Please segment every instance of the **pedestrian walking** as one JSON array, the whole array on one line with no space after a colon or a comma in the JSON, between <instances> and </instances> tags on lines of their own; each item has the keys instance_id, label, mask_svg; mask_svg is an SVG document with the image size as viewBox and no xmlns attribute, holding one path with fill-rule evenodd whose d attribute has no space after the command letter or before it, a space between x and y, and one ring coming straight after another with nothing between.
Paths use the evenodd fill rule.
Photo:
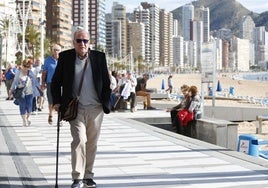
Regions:
<instances>
[{"instance_id":1,"label":"pedestrian walking","mask_svg":"<svg viewBox=\"0 0 268 188\"><path fill-rule=\"evenodd\" d=\"M24 126L30 126L31 124L30 117L32 110L32 105L33 97L39 96L39 94L38 87L40 90L40 85L36 78L35 74L31 71L32 60L30 59L25 59L22 63L22 69L19 70L15 75L14 80L11 86L10 93L10 95L14 92L17 87L20 88L24 87L23 92L23 96L22 94L21 98L15 100L15 103L19 105L19 108L23 123L21 124Z\"/></svg>"},{"instance_id":2,"label":"pedestrian walking","mask_svg":"<svg viewBox=\"0 0 268 188\"><path fill-rule=\"evenodd\" d=\"M51 87L51 83L54 72L57 65L59 54L60 50L61 52L61 48L58 44L54 44L52 48L52 55L46 58L43 66L42 75L42 90L45 90L46 88L47 93L46 91L47 96L49 112L48 122L51 126L53 122L53 105Z\"/></svg>"},{"instance_id":3,"label":"pedestrian walking","mask_svg":"<svg viewBox=\"0 0 268 188\"><path fill-rule=\"evenodd\" d=\"M168 87L166 91L167 92L169 92L171 94L172 93L173 85L172 77L174 76L170 75L169 74L168 81Z\"/></svg>"},{"instance_id":4,"label":"pedestrian walking","mask_svg":"<svg viewBox=\"0 0 268 188\"><path fill-rule=\"evenodd\" d=\"M110 81L105 54L105 53L89 49L90 41L89 42L90 37L87 31L79 28L74 32L73 41L74 49L70 49L62 52L59 55L58 63L51 84L53 104L55 110L64 115L69 102L72 98L77 97L78 92L83 70L85 69L82 85L80 92L77 117L73 120L69 121L72 138L71 149L72 177L73 183L70 187L74 188L82 188L85 184L85 187L96 187L96 183L93 179L94 174L93 169L97 148L97 143L100 133L101 126L103 119L104 113L110 113L111 106L110 101L111 90L110 87Z\"/></svg>"}]
</instances>

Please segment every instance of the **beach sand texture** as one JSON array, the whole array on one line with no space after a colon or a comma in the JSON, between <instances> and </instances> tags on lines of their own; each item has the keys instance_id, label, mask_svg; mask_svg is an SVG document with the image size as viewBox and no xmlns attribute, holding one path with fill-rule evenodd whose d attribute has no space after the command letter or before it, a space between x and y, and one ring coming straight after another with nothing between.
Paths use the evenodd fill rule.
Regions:
<instances>
[{"instance_id":1,"label":"beach sand texture","mask_svg":"<svg viewBox=\"0 0 268 188\"><path fill-rule=\"evenodd\" d=\"M229 91L230 87L234 87L234 95L237 97L246 97L263 98L267 97L268 99L268 82L255 81L245 80L236 80L232 79L232 75L235 75L233 74L218 74L216 77L216 82L220 81L221 86L223 91L221 92L225 92L229 93ZM201 90L201 75L199 74L173 74L173 78L174 90L179 91L181 85L185 84L190 85L194 85L198 87L199 91ZM166 89L167 87L167 81L168 75L166 75L162 74L162 75L155 76L154 78L148 80L147 85L148 88L157 88L157 90L161 90L162 79L164 79L165 87ZM208 88L208 84L204 82L203 87L207 90ZM215 83L215 88L217 88L217 83ZM212 86L212 83L209 85Z\"/></svg>"},{"instance_id":2,"label":"beach sand texture","mask_svg":"<svg viewBox=\"0 0 268 188\"><path fill-rule=\"evenodd\" d=\"M216 100L216 105L229 106L236 106L261 107L263 108L264 106L258 103L254 104L254 99L264 98L268 98L268 82L255 81L245 80L234 80L232 77L233 74L218 74L216 78L216 82L220 81L221 86L223 91L219 92L216 92L216 95L224 95L228 97L230 87L234 87L234 96L231 96L231 98L241 98L245 99L244 101L228 100ZM199 91L201 90L201 74L173 74L174 91L180 93L180 86L184 84L197 86ZM256 132L256 124L259 122L243 122L239 123L238 129L239 135L244 134L255 134L258 138L263 139L268 139L268 121L263 121L263 133L257 135ZM147 88L156 88L160 93L162 84L162 79L164 79L165 87L167 89L167 81L168 75L161 74L163 75L158 75L153 78L149 79L147 83ZM165 100L164 99L163 104L177 104L178 102L173 100L169 101ZM208 94L208 83L203 83L204 90L206 95ZM211 105L211 100L205 100L205 105ZM157 103L161 103L161 101L157 101L153 100L151 104ZM217 82L215 85L215 91L217 86ZM212 84L209 85L212 86Z\"/></svg>"}]
</instances>

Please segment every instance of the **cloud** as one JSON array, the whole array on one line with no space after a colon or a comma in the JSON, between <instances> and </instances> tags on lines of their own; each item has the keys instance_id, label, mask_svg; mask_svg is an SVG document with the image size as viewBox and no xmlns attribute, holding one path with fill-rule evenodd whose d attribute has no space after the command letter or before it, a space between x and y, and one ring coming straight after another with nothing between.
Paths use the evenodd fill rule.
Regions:
<instances>
[{"instance_id":1,"label":"cloud","mask_svg":"<svg viewBox=\"0 0 268 188\"><path fill-rule=\"evenodd\" d=\"M268 4L267 0L259 0L255 1L251 0L236 0L239 2L246 8L254 12L261 13L267 11L268 11Z\"/></svg>"}]
</instances>

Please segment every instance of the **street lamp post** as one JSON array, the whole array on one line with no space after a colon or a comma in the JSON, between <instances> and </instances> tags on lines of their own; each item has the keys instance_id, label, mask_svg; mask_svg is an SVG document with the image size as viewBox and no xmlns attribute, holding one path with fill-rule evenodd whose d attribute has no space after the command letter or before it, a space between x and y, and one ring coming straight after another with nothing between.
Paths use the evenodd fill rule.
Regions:
<instances>
[{"instance_id":1,"label":"street lamp post","mask_svg":"<svg viewBox=\"0 0 268 188\"><path fill-rule=\"evenodd\" d=\"M25 0L22 0L22 10L20 9L21 7L19 6L19 13L22 24L21 28L22 38L22 59L25 59L25 34L28 20L29 12L30 12L31 0L28 0L28 6L26 11L25 8L26 10L25 4Z\"/></svg>"},{"instance_id":2,"label":"street lamp post","mask_svg":"<svg viewBox=\"0 0 268 188\"><path fill-rule=\"evenodd\" d=\"M44 27L45 23L44 16L44 7L43 0L41 0L41 19L40 26L41 30L40 45L40 54L41 58L40 56L41 59L40 59L43 64L44 56Z\"/></svg>"}]
</instances>

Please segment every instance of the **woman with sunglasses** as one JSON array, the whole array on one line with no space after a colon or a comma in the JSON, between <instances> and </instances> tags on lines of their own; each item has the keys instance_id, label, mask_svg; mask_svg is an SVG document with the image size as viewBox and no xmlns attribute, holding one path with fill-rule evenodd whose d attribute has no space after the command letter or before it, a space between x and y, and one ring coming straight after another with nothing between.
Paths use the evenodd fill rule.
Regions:
<instances>
[{"instance_id":1,"label":"woman with sunglasses","mask_svg":"<svg viewBox=\"0 0 268 188\"><path fill-rule=\"evenodd\" d=\"M15 99L14 103L19 105L20 113L23 121L22 125L25 126L31 126L30 115L32 111L32 105L33 97L35 97L39 96L39 94L38 87L40 90L40 85L34 73L31 71L32 61L31 59L27 59L22 62L22 67L16 74L13 82L11 86L10 93L13 93L17 87L20 88L24 87L22 95L19 99Z\"/></svg>"}]
</instances>

